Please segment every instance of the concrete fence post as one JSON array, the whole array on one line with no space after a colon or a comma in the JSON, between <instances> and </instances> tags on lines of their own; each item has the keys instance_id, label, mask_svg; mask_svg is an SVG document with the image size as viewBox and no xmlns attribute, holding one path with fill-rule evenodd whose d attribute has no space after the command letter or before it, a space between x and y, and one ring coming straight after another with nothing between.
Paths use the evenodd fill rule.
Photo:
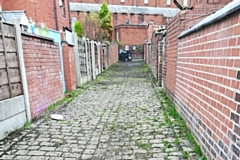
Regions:
<instances>
[{"instance_id":1,"label":"concrete fence post","mask_svg":"<svg viewBox=\"0 0 240 160\"><path fill-rule=\"evenodd\" d=\"M98 65L99 75L101 72L101 68L100 55L100 49L101 43L99 42L98 41L97 45L98 59Z\"/></svg>"},{"instance_id":2,"label":"concrete fence post","mask_svg":"<svg viewBox=\"0 0 240 160\"><path fill-rule=\"evenodd\" d=\"M27 121L30 122L31 120L31 112L29 98L28 88L26 74L24 59L22 43L21 35L21 31L19 23L15 21L14 24L15 24L16 34L17 45L19 61L20 65L21 75L23 90L25 102L26 111L27 117Z\"/></svg>"},{"instance_id":3,"label":"concrete fence post","mask_svg":"<svg viewBox=\"0 0 240 160\"><path fill-rule=\"evenodd\" d=\"M97 79L96 78L95 65L95 52L94 45L94 41L91 41L91 48L92 62L92 68L93 80Z\"/></svg>"},{"instance_id":4,"label":"concrete fence post","mask_svg":"<svg viewBox=\"0 0 240 160\"><path fill-rule=\"evenodd\" d=\"M74 55L75 67L76 79L76 83L79 88L82 84L81 81L81 73L80 68L79 53L79 48L78 43L79 39L76 34L75 32L73 35L75 40L73 41L75 42L74 49Z\"/></svg>"}]
</instances>

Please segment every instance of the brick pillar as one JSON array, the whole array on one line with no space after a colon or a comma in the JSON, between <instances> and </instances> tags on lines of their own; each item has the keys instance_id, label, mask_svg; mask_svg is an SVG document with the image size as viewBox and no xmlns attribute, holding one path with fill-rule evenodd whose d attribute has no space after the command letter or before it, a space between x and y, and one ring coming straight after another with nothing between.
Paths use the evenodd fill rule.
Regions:
<instances>
[{"instance_id":1,"label":"brick pillar","mask_svg":"<svg viewBox=\"0 0 240 160\"><path fill-rule=\"evenodd\" d=\"M69 91L74 91L72 90L76 89L76 80L74 59L74 51L73 47L66 45L68 44L63 43L62 46L63 55L64 69L64 74L66 86L66 89Z\"/></svg>"}]
</instances>

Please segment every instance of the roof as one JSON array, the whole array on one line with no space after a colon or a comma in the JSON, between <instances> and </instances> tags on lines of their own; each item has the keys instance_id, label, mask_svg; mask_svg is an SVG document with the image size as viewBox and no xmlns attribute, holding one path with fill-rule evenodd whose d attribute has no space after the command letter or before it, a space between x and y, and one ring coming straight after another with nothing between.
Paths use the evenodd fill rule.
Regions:
<instances>
[{"instance_id":1,"label":"roof","mask_svg":"<svg viewBox=\"0 0 240 160\"><path fill-rule=\"evenodd\" d=\"M182 38L202 28L212 24L220 20L237 11L240 11L240 0L233 0L233 1L229 3L221 9L216 12L213 14L207 17L201 21L194 25L190 28L182 32L178 37L178 38Z\"/></svg>"},{"instance_id":2,"label":"roof","mask_svg":"<svg viewBox=\"0 0 240 160\"><path fill-rule=\"evenodd\" d=\"M13 11L1 11L0 13L4 18L7 22L10 22L11 18L21 19L25 14L25 11L23 10L15 10Z\"/></svg>"},{"instance_id":3,"label":"roof","mask_svg":"<svg viewBox=\"0 0 240 160\"><path fill-rule=\"evenodd\" d=\"M123 13L146 14L160 14L165 16L166 17L174 17L179 11L179 9L177 8L170 8L152 7L143 7L119 5L109 5L108 3L108 8L111 13ZM70 10L73 11L100 11L101 5L101 4L82 3L81 3L70 3Z\"/></svg>"}]
</instances>

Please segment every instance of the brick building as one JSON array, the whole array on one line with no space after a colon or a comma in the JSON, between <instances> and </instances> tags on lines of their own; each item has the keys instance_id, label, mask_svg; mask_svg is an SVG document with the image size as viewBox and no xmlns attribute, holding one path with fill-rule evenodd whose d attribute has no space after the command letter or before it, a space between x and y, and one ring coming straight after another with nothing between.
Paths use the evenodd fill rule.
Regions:
<instances>
[{"instance_id":1,"label":"brick building","mask_svg":"<svg viewBox=\"0 0 240 160\"><path fill-rule=\"evenodd\" d=\"M176 5L170 0L105 0L106 3L110 5L114 5L137 6L154 7L168 7L170 8L175 7L176 9ZM97 4L101 4L105 1L103 0L71 0L71 2L82 3L88 3Z\"/></svg>"},{"instance_id":2,"label":"brick building","mask_svg":"<svg viewBox=\"0 0 240 160\"><path fill-rule=\"evenodd\" d=\"M70 28L70 22L69 5L68 0L16 0L1 0L0 3L2 10L25 10L26 12L27 17L30 18L37 23L41 23L41 22L45 23L48 28L51 29L56 30L58 31L63 30L63 26L66 26Z\"/></svg>"},{"instance_id":3,"label":"brick building","mask_svg":"<svg viewBox=\"0 0 240 160\"><path fill-rule=\"evenodd\" d=\"M134 46L132 45L142 44L149 39L148 35L147 30L149 24L161 25L165 24L173 17L179 12L179 10L172 1L164 0L160 1L134 0L130 1L118 0L107 0L109 11L111 12L112 24L114 26L113 39L123 42L123 45ZM100 11L102 0L89 0L91 1L83 0L71 0L70 4L71 16L81 21L85 20L80 16L85 12L96 11L96 12Z\"/></svg>"},{"instance_id":4,"label":"brick building","mask_svg":"<svg viewBox=\"0 0 240 160\"><path fill-rule=\"evenodd\" d=\"M26 0L17 0L19 1L12 0L4 1L2 0L1 3L2 10L25 10L26 12L27 17L31 18L37 24L42 22L45 23L48 28L51 29L55 30L61 33L62 45L63 58L65 71L67 73L64 73L66 84L66 89L69 90L73 90L76 86L75 76L74 71L73 48L73 46L68 44L63 44L66 42L65 38L64 33L67 33L63 30L66 30L71 31L70 10L69 12L69 1L67 0L33 0L28 1ZM71 72L67 69L72 68L73 68Z\"/></svg>"}]
</instances>

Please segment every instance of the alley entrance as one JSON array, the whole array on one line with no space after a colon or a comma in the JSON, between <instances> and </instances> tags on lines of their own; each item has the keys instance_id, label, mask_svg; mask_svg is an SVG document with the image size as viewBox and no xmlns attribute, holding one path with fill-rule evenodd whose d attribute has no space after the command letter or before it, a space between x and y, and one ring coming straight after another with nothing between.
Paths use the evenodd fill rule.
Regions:
<instances>
[{"instance_id":1,"label":"alley entrance","mask_svg":"<svg viewBox=\"0 0 240 160\"><path fill-rule=\"evenodd\" d=\"M49 159L53 160L70 159L92 159L96 160L141 159L156 159L161 160L168 159L177 160L182 159L185 153L184 150L188 152L190 158L197 159L189 142L184 138L179 135L180 129L174 125L170 128L170 124L166 123L162 107L160 103L161 97L157 98L150 77L149 68L141 61L136 62L124 62L115 64L114 67L110 68L97 77L96 81L84 85L80 90L81 94L67 105L60 105L51 111L46 113L29 127L21 132L22 138L11 136L0 145L0 159ZM53 113L61 114L65 117L63 121L52 120L49 115Z\"/></svg>"}]
</instances>

